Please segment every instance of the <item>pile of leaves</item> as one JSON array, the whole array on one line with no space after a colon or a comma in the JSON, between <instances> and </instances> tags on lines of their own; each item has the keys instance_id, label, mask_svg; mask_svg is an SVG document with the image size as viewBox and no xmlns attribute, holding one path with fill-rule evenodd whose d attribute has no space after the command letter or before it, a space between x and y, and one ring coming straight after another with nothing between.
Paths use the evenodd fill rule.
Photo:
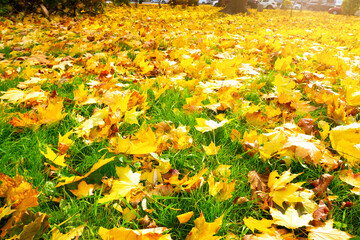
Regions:
<instances>
[{"instance_id":1,"label":"pile of leaves","mask_svg":"<svg viewBox=\"0 0 360 240\"><path fill-rule=\"evenodd\" d=\"M13 18L0 21L0 146L0 237L8 239L79 239L125 239L193 239L348 239L360 234L358 218L360 187L359 167L360 141L359 25L351 18L305 12L295 14L290 20L287 12L277 11L254 12L249 16L223 16L210 6L195 8L141 6L137 8L108 8L103 16L78 18L54 17L50 20L40 17L25 16L23 21Z\"/></svg>"}]
</instances>

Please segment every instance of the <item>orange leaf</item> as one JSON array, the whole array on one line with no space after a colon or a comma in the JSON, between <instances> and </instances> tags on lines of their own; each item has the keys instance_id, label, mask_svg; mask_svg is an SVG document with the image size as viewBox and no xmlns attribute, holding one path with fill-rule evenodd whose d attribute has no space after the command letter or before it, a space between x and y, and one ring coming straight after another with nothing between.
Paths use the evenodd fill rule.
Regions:
<instances>
[{"instance_id":1,"label":"orange leaf","mask_svg":"<svg viewBox=\"0 0 360 240\"><path fill-rule=\"evenodd\" d=\"M180 224L188 222L193 215L195 213L192 211L185 213L177 216L178 221L179 219Z\"/></svg>"}]
</instances>

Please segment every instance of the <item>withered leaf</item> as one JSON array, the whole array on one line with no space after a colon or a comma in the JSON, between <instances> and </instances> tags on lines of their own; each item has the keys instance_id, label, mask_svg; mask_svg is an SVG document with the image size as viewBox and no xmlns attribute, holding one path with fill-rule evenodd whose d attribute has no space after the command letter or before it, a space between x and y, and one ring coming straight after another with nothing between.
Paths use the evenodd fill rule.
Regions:
<instances>
[{"instance_id":1,"label":"withered leaf","mask_svg":"<svg viewBox=\"0 0 360 240\"><path fill-rule=\"evenodd\" d=\"M333 180L334 176L329 174L324 174L320 176L320 178L311 182L315 187L316 188L312 189L313 191L316 195L318 197L322 196L331 182Z\"/></svg>"}]
</instances>

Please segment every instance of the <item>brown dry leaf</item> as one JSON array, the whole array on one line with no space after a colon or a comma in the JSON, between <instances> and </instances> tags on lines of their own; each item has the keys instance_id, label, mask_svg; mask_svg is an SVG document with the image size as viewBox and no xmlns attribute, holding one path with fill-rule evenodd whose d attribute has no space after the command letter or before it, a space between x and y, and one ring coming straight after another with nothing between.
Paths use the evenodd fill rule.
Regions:
<instances>
[{"instance_id":1,"label":"brown dry leaf","mask_svg":"<svg viewBox=\"0 0 360 240\"><path fill-rule=\"evenodd\" d=\"M302 128L302 129L305 133L306 134L311 135L313 133L314 129L314 119L308 118L304 118L300 119L300 120L297 125Z\"/></svg>"},{"instance_id":2,"label":"brown dry leaf","mask_svg":"<svg viewBox=\"0 0 360 240\"><path fill-rule=\"evenodd\" d=\"M322 199L319 204L317 209L313 212L313 215L314 221L318 221L325 222L327 218L329 211L329 209L323 201Z\"/></svg>"},{"instance_id":3,"label":"brown dry leaf","mask_svg":"<svg viewBox=\"0 0 360 240\"><path fill-rule=\"evenodd\" d=\"M269 190L268 185L268 180L269 176L257 173L256 171L250 171L247 176L250 183L250 187L254 193L259 191L262 192L266 192Z\"/></svg>"},{"instance_id":4,"label":"brown dry leaf","mask_svg":"<svg viewBox=\"0 0 360 240\"><path fill-rule=\"evenodd\" d=\"M35 220L30 223L27 225L25 225L21 233L19 234L18 239L21 240L29 240L34 238L37 233L40 236L42 236L49 227L50 225L48 221L49 218L50 217L45 214L38 213L35 217Z\"/></svg>"},{"instance_id":5,"label":"brown dry leaf","mask_svg":"<svg viewBox=\"0 0 360 240\"><path fill-rule=\"evenodd\" d=\"M316 180L311 182L315 187L314 189L311 190L316 194L317 198L318 197L322 196L325 192L327 188L331 182L333 180L334 176L329 174L324 174L320 176L320 178Z\"/></svg>"},{"instance_id":6,"label":"brown dry leaf","mask_svg":"<svg viewBox=\"0 0 360 240\"><path fill-rule=\"evenodd\" d=\"M52 62L47 59L47 56L43 55L31 55L28 59L27 57L27 62L31 65L43 64L48 65L53 65Z\"/></svg>"}]
</instances>

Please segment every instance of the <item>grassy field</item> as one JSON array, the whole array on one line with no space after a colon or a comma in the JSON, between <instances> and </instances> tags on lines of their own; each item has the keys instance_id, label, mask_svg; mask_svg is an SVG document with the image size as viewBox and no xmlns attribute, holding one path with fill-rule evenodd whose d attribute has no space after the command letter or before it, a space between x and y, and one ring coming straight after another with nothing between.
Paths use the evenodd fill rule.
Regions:
<instances>
[{"instance_id":1,"label":"grassy field","mask_svg":"<svg viewBox=\"0 0 360 240\"><path fill-rule=\"evenodd\" d=\"M293 12L277 10L234 16L221 15L216 8L209 6L182 8L155 5L126 8L109 7L104 15L93 17L52 17L51 21L39 16L29 16L0 20L0 239L242 239L307 239L346 239L360 235L359 172L360 116L360 25L356 17L336 16L320 12Z\"/></svg>"}]
</instances>

